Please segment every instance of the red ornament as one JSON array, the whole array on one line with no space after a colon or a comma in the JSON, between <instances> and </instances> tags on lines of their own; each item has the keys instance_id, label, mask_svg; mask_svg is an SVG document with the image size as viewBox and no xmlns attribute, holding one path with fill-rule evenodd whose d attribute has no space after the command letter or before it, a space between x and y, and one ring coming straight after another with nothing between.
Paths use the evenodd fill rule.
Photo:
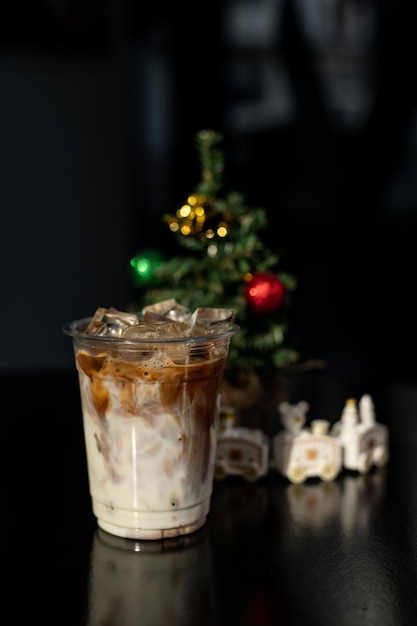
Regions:
<instances>
[{"instance_id":1,"label":"red ornament","mask_svg":"<svg viewBox=\"0 0 417 626\"><path fill-rule=\"evenodd\" d=\"M270 313L279 309L283 304L285 296L285 287L280 279L272 273L264 272L262 273L255 273L250 281L245 288L245 296L248 303L251 308L258 313Z\"/></svg>"}]
</instances>

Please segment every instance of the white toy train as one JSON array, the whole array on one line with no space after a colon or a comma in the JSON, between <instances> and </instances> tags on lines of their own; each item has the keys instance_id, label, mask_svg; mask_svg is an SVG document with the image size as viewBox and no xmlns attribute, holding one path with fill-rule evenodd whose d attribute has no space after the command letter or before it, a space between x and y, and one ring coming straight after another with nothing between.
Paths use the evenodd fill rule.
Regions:
<instances>
[{"instance_id":1,"label":"white toy train","mask_svg":"<svg viewBox=\"0 0 417 626\"><path fill-rule=\"evenodd\" d=\"M234 426L234 413L232 409L224 409L217 444L215 478L221 479L229 475L239 475L251 483L266 475L271 467L293 483L299 484L311 477L317 477L324 481L334 480L344 468L366 474L374 467L383 467L389 460L388 442L389 438L388 428L376 421L374 406L371 396L367 394L362 396L358 404L352 397L346 401L340 420L331 426L330 421L315 419L306 427L306 415L310 405L304 401L293 404L282 401L278 407L283 429L270 439L261 430Z\"/></svg>"},{"instance_id":2,"label":"white toy train","mask_svg":"<svg viewBox=\"0 0 417 626\"><path fill-rule=\"evenodd\" d=\"M253 482L268 473L269 464L270 446L269 440L260 429L235 426L235 410L230 407L223 407L216 452L215 479L223 479L230 475L236 475L241 476L249 482Z\"/></svg>"}]
</instances>

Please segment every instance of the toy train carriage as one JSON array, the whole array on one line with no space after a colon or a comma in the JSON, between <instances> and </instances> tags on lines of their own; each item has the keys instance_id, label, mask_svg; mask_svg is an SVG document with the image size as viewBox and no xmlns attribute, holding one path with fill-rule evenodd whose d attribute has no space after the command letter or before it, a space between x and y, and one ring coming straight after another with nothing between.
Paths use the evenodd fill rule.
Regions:
<instances>
[{"instance_id":1,"label":"toy train carriage","mask_svg":"<svg viewBox=\"0 0 417 626\"><path fill-rule=\"evenodd\" d=\"M219 433L217 444L215 471L214 475L216 479L222 479L229 475L235 475L242 476L247 482L253 482L257 480L268 473L269 465L269 441L261 430L241 427L231 427Z\"/></svg>"},{"instance_id":2,"label":"toy train carriage","mask_svg":"<svg viewBox=\"0 0 417 626\"><path fill-rule=\"evenodd\" d=\"M298 436L290 437L286 431L278 433L273 439L273 450L274 464L277 471L288 478L292 483L300 484L311 477L318 477L324 481L330 481L336 479L342 468L342 449L339 442L328 434L321 434L305 429Z\"/></svg>"},{"instance_id":3,"label":"toy train carriage","mask_svg":"<svg viewBox=\"0 0 417 626\"><path fill-rule=\"evenodd\" d=\"M365 474L371 470L373 466L382 467L388 463L389 457L389 432L386 426L376 421L372 398L368 395L363 395L359 404L359 410L355 399L348 399L345 404L341 419L332 426L331 435L336 438L342 447L343 461L344 468Z\"/></svg>"},{"instance_id":4,"label":"toy train carriage","mask_svg":"<svg viewBox=\"0 0 417 626\"><path fill-rule=\"evenodd\" d=\"M355 433L343 436L345 433L340 433L338 437L343 449L343 464L344 468L364 474L369 472L373 466L382 467L387 464L389 455L388 450L388 428L381 424L375 424L372 426L364 427L358 426Z\"/></svg>"}]
</instances>

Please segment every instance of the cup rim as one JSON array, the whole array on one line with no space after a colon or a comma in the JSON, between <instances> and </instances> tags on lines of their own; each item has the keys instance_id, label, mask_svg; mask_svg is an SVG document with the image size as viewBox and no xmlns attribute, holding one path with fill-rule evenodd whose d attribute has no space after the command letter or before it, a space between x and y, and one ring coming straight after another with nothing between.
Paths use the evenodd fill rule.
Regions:
<instances>
[{"instance_id":1,"label":"cup rim","mask_svg":"<svg viewBox=\"0 0 417 626\"><path fill-rule=\"evenodd\" d=\"M214 332L206 335L160 338L128 338L90 334L86 334L82 332L93 318L90 316L66 322L62 326L62 331L73 339L77 338L92 342L104 343L114 345L120 344L127 345L138 345L161 344L178 344L187 343L198 344L219 339L229 339L240 331L240 327L234 323L229 330L222 332Z\"/></svg>"}]
</instances>

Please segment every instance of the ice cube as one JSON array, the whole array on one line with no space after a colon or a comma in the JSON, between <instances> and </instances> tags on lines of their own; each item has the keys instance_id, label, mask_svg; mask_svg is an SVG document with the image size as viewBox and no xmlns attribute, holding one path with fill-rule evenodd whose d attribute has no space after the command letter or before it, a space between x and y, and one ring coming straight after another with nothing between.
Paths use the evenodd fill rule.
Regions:
<instances>
[{"instance_id":1,"label":"ice cube","mask_svg":"<svg viewBox=\"0 0 417 626\"><path fill-rule=\"evenodd\" d=\"M123 332L123 338L129 339L150 340L155 340L175 338L179 338L184 337L186 332L189 328L188 324L184 322L158 321L160 322L149 323L143 322L127 327Z\"/></svg>"},{"instance_id":2,"label":"ice cube","mask_svg":"<svg viewBox=\"0 0 417 626\"><path fill-rule=\"evenodd\" d=\"M177 303L175 299L169 299L155 304L146 306L142 309L143 319L145 321L160 321L167 319L182 322L187 321L191 316L191 312L188 308Z\"/></svg>"},{"instance_id":3,"label":"ice cube","mask_svg":"<svg viewBox=\"0 0 417 626\"><path fill-rule=\"evenodd\" d=\"M113 307L99 307L91 319L84 332L86 334L90 334L104 336L121 337L125 329L130 326L138 323L138 316L135 314L121 311Z\"/></svg>"},{"instance_id":4,"label":"ice cube","mask_svg":"<svg viewBox=\"0 0 417 626\"><path fill-rule=\"evenodd\" d=\"M205 307L198 307L193 313L189 321L191 329L191 335L193 336L208 335L222 333L231 330L235 317L235 309L228 309Z\"/></svg>"}]
</instances>

